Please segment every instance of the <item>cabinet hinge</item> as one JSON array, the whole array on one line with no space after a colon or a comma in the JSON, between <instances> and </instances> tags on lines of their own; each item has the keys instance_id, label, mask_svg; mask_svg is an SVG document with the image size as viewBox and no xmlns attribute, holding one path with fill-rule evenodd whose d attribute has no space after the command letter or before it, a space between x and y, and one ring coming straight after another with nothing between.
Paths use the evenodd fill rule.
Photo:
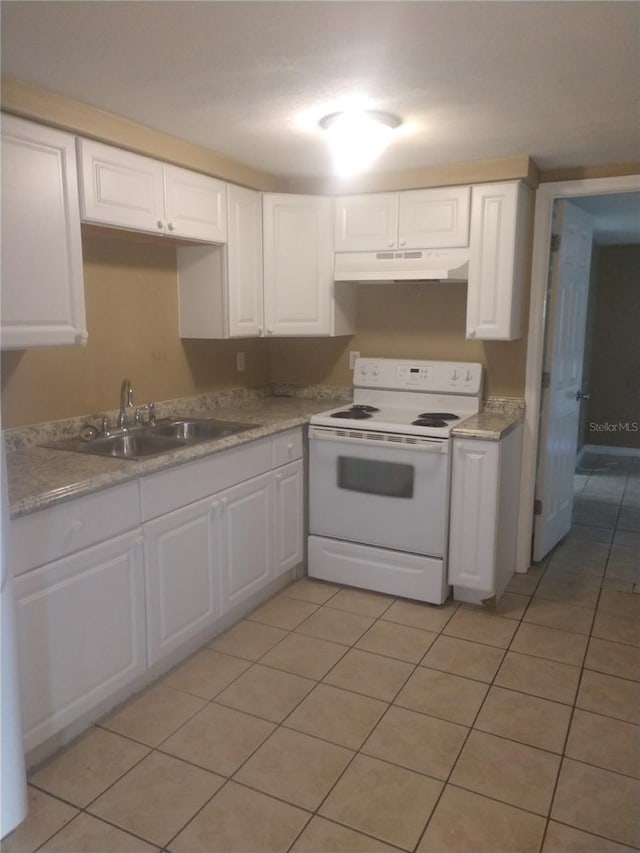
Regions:
<instances>
[{"instance_id":1,"label":"cabinet hinge","mask_svg":"<svg viewBox=\"0 0 640 853\"><path fill-rule=\"evenodd\" d=\"M551 376L550 372L546 371L542 373L542 378L541 387L544 388L549 388L550 386Z\"/></svg>"},{"instance_id":2,"label":"cabinet hinge","mask_svg":"<svg viewBox=\"0 0 640 853\"><path fill-rule=\"evenodd\" d=\"M542 515L542 511L543 505L541 500L536 499L535 501L534 499L534 515L538 516Z\"/></svg>"},{"instance_id":3,"label":"cabinet hinge","mask_svg":"<svg viewBox=\"0 0 640 853\"><path fill-rule=\"evenodd\" d=\"M551 238L550 249L552 253L559 251L561 242L561 234L552 234Z\"/></svg>"}]
</instances>

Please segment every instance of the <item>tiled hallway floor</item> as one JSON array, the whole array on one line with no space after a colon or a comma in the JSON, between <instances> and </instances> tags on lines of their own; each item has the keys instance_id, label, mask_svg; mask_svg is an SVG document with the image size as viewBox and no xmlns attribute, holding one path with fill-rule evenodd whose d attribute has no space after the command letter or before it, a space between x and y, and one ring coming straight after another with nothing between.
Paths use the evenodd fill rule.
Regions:
<instances>
[{"instance_id":1,"label":"tiled hallway floor","mask_svg":"<svg viewBox=\"0 0 640 853\"><path fill-rule=\"evenodd\" d=\"M584 462L602 470L576 476L575 528L547 560L512 581L496 612L452 603L439 608L300 579L87 733L30 777L31 816L2 846L4 853L133 853L162 850L177 853L384 851L499 853L510 851L585 851L615 853L640 847L640 595L634 594L640 584L640 460L608 458L609 468L596 459Z\"/></svg>"}]
</instances>

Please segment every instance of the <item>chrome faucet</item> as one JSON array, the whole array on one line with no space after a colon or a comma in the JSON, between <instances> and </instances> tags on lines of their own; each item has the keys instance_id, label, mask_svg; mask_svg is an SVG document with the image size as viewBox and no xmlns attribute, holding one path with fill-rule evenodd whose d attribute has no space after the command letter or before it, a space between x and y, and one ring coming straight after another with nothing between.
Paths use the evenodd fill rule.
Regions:
<instances>
[{"instance_id":1,"label":"chrome faucet","mask_svg":"<svg viewBox=\"0 0 640 853\"><path fill-rule=\"evenodd\" d=\"M122 382L120 390L120 408L117 420L117 426L121 429L126 428L129 424L127 409L133 407L133 390L129 379L125 378Z\"/></svg>"}]
</instances>

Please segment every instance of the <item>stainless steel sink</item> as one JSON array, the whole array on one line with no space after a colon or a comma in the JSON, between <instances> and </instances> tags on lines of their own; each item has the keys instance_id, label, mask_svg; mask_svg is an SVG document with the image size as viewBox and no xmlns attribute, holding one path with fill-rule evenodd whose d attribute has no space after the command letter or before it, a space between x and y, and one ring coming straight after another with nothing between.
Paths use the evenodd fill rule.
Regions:
<instances>
[{"instance_id":1,"label":"stainless steel sink","mask_svg":"<svg viewBox=\"0 0 640 853\"><path fill-rule=\"evenodd\" d=\"M160 421L152 428L155 435L172 437L191 443L226 437L251 428L251 425L205 418L172 418Z\"/></svg>"},{"instance_id":2,"label":"stainless steel sink","mask_svg":"<svg viewBox=\"0 0 640 853\"><path fill-rule=\"evenodd\" d=\"M127 429L120 429L111 434L102 435L86 440L80 438L62 440L45 445L46 447L82 453L134 460L138 460L212 440L227 437L239 432L253 428L255 424L251 425L205 418L175 418L163 419L152 425L137 426Z\"/></svg>"}]
</instances>

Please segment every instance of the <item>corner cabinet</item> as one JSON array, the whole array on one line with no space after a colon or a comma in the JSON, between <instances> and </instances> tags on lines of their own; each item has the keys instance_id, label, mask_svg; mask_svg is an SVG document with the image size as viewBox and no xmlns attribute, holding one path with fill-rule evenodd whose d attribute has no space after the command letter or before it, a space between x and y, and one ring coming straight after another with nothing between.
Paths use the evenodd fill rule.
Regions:
<instances>
[{"instance_id":1,"label":"corner cabinet","mask_svg":"<svg viewBox=\"0 0 640 853\"><path fill-rule=\"evenodd\" d=\"M179 247L177 253L179 316L180 337L185 338L208 339L258 337L264 334L263 262L262 257L262 193L233 185L227 185L227 246Z\"/></svg>"},{"instance_id":2,"label":"corner cabinet","mask_svg":"<svg viewBox=\"0 0 640 853\"><path fill-rule=\"evenodd\" d=\"M60 131L2 114L2 246L1 341L3 349L87 343L85 312L82 254L74 137Z\"/></svg>"},{"instance_id":3,"label":"corner cabinet","mask_svg":"<svg viewBox=\"0 0 640 853\"><path fill-rule=\"evenodd\" d=\"M522 426L518 424L500 441L454 438L453 443L448 582L454 587L454 599L478 604L500 598L515 570L518 495L519 491Z\"/></svg>"},{"instance_id":4,"label":"corner cabinet","mask_svg":"<svg viewBox=\"0 0 640 853\"><path fill-rule=\"evenodd\" d=\"M264 304L266 335L271 336L333 336L350 334L354 331L355 290L353 286L335 285L333 278L333 201L328 197L279 194L264 194L263 199Z\"/></svg>"},{"instance_id":5,"label":"corner cabinet","mask_svg":"<svg viewBox=\"0 0 640 853\"><path fill-rule=\"evenodd\" d=\"M470 190L468 186L418 190L339 197L335 201L335 252L382 251L390 249L417 249L459 247L467 247L469 239L469 224Z\"/></svg>"},{"instance_id":6,"label":"corner cabinet","mask_svg":"<svg viewBox=\"0 0 640 853\"><path fill-rule=\"evenodd\" d=\"M467 339L512 340L522 336L522 302L529 233L530 191L523 183L516 181L474 186L472 190L469 272L467 298Z\"/></svg>"},{"instance_id":7,"label":"corner cabinet","mask_svg":"<svg viewBox=\"0 0 640 853\"><path fill-rule=\"evenodd\" d=\"M82 221L111 227L167 235L178 238L214 243L226 243L226 183L211 177L104 144L85 139L77 139L80 179L80 196Z\"/></svg>"}]
</instances>

